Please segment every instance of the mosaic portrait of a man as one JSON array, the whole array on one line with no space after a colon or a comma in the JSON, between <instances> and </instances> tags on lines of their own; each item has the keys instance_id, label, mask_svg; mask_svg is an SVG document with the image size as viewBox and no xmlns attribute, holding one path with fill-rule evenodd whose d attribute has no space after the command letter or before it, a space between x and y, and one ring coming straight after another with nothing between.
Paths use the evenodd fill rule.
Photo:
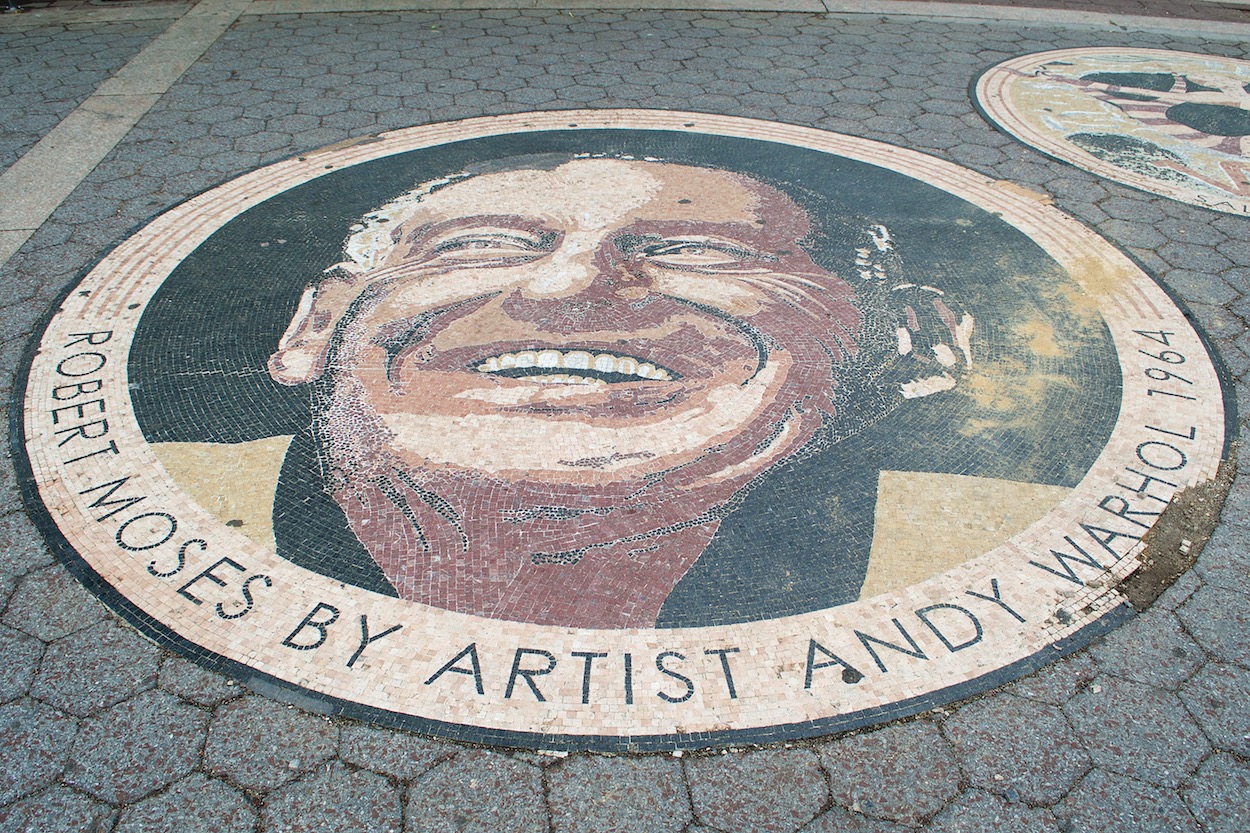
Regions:
<instances>
[{"instance_id":1,"label":"mosaic portrait of a man","mask_svg":"<svg viewBox=\"0 0 1250 833\"><path fill-rule=\"evenodd\" d=\"M141 386L135 402L167 469L212 465L248 477L273 519L263 536L295 563L404 599L479 616L571 627L647 627L716 621L696 609L721 586L773 570L763 589L734 587L728 620L756 618L852 600L861 589L882 520L873 517L883 472L904 467L1061 489L1074 483L1089 460L1053 461L1054 426L1013 423L1011 396L1080 398L1080 386L1115 385L1100 365L1106 348L1051 297L1017 300L1011 311L968 292L990 284L1008 296L1022 273L1045 273L1044 257L1001 253L1003 231L987 216L950 225L981 236L912 256L905 229L918 225L913 209L890 201L883 217L862 202L874 183L823 178L824 194L790 169L708 152L631 153L629 143L587 152L570 136L529 153L470 157L431 176L418 164L387 188L396 166L357 178L362 194L341 198L349 178L250 227L245 223L170 280L168 316L202 269L221 269L273 287L232 302L234 314L220 316L244 371L233 383L201 373L218 394L182 400L211 416L154 415ZM800 543L815 524L829 552L812 554L767 532L788 525ZM959 243L1001 252L996 259L934 269L959 258ZM155 317L148 334L153 345L170 338L169 320ZM131 378L152 374L155 364L138 351ZM1084 405L1096 425L1115 415ZM239 403L270 402L258 416ZM257 522L230 518L246 535Z\"/></svg>"}]
</instances>

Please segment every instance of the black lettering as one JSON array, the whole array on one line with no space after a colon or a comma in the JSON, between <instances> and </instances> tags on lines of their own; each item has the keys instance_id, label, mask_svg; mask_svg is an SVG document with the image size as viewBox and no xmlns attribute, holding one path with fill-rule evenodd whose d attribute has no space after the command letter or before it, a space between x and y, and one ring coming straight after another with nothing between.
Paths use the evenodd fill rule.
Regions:
<instances>
[{"instance_id":1,"label":"black lettering","mask_svg":"<svg viewBox=\"0 0 1250 833\"><path fill-rule=\"evenodd\" d=\"M198 545L201 552L207 551L207 542L202 539L192 539L185 542L181 545L177 554L177 561L176 565L172 570L166 571L161 571L157 569L157 562L154 560L150 562L147 568L148 572L155 577L162 578L166 578L171 577L179 572L184 568L186 561L186 550L192 545Z\"/></svg>"},{"instance_id":2,"label":"black lettering","mask_svg":"<svg viewBox=\"0 0 1250 833\"><path fill-rule=\"evenodd\" d=\"M75 340L69 342L64 345L64 349L83 343L95 346L108 342L113 335L113 331L90 331L92 332L74 333L70 334Z\"/></svg>"},{"instance_id":3,"label":"black lettering","mask_svg":"<svg viewBox=\"0 0 1250 833\"><path fill-rule=\"evenodd\" d=\"M109 506L117 506L117 508L98 518L97 521L101 522L117 514L146 499L146 495L137 497L121 498L112 501L112 495L128 482L131 476L126 476L119 479L80 491L80 496L104 489L108 490L89 505L90 508L103 508Z\"/></svg>"},{"instance_id":4,"label":"black lettering","mask_svg":"<svg viewBox=\"0 0 1250 833\"><path fill-rule=\"evenodd\" d=\"M1120 487L1135 493L1140 497L1148 497L1158 502L1167 503L1166 499L1152 495L1147 493L1151 483L1158 482L1174 488L1179 488L1179 485L1168 480L1144 473L1131 467L1126 467L1126 470L1143 478L1141 485L1135 488L1131 486L1117 482L1116 485Z\"/></svg>"},{"instance_id":5,"label":"black lettering","mask_svg":"<svg viewBox=\"0 0 1250 833\"><path fill-rule=\"evenodd\" d=\"M362 614L360 617L361 637L361 642L346 664L348 668L353 667L355 663L363 653L368 645L384 637L401 629L404 625L398 624L393 626L386 630L381 632L374 636L370 636L368 625L367 615Z\"/></svg>"},{"instance_id":6,"label":"black lettering","mask_svg":"<svg viewBox=\"0 0 1250 833\"><path fill-rule=\"evenodd\" d=\"M473 676L477 694L484 695L484 689L479 660L476 648L476 643L471 643L426 680L424 685L430 685L445 673L453 673ZM467 656L471 663L471 668L461 668L457 664Z\"/></svg>"},{"instance_id":7,"label":"black lettering","mask_svg":"<svg viewBox=\"0 0 1250 833\"><path fill-rule=\"evenodd\" d=\"M69 459L65 461L66 465L93 457L98 455L110 453L115 455L120 453L115 441L110 441L106 446L98 450Z\"/></svg>"},{"instance_id":8,"label":"black lettering","mask_svg":"<svg viewBox=\"0 0 1250 833\"><path fill-rule=\"evenodd\" d=\"M582 704L589 704L590 686L591 673L593 660L597 658L607 658L609 653L577 651L572 651L571 656L582 658L584 662L582 685Z\"/></svg>"},{"instance_id":9,"label":"black lettering","mask_svg":"<svg viewBox=\"0 0 1250 833\"><path fill-rule=\"evenodd\" d=\"M253 582L262 581L266 587L272 587L272 581L268 576L257 574L248 577L244 582L241 588L241 594L243 598L243 608L235 613L226 614L222 603L217 603L216 610L218 617L224 620L232 620L241 618L251 611L254 605L254 599L249 587Z\"/></svg>"},{"instance_id":10,"label":"black lettering","mask_svg":"<svg viewBox=\"0 0 1250 833\"><path fill-rule=\"evenodd\" d=\"M1069 562L1081 563L1100 572L1105 569L1102 564L1083 549L1069 536L1064 536L1065 541L1081 555L1074 555L1051 549L1051 554L1063 569L1064 573L1039 562L1030 560L1029 564L1084 587L1085 582L1076 574Z\"/></svg>"},{"instance_id":11,"label":"black lettering","mask_svg":"<svg viewBox=\"0 0 1250 833\"><path fill-rule=\"evenodd\" d=\"M102 437L108 433L109 429L107 419L102 419L72 427L55 431L55 435L68 434L65 438L58 443L58 447L62 447L77 437L85 439L97 439ZM101 426L99 433L90 433L86 430L93 426Z\"/></svg>"},{"instance_id":12,"label":"black lettering","mask_svg":"<svg viewBox=\"0 0 1250 833\"><path fill-rule=\"evenodd\" d=\"M1170 341L1168 337L1176 333L1169 331L1152 331L1134 330L1135 333L1165 346L1170 346Z\"/></svg>"},{"instance_id":13,"label":"black lettering","mask_svg":"<svg viewBox=\"0 0 1250 833\"><path fill-rule=\"evenodd\" d=\"M1085 532L1096 541L1108 552L1114 556L1117 561L1121 559L1122 555L1112 548L1111 544L1117 537L1124 537L1133 540L1139 540L1140 536L1122 532L1082 522L1080 525Z\"/></svg>"},{"instance_id":14,"label":"black lettering","mask_svg":"<svg viewBox=\"0 0 1250 833\"><path fill-rule=\"evenodd\" d=\"M82 395L99 392L103 385L103 380L87 380L89 381L68 384L54 387L52 391L52 397L54 400L63 401L74 399ZM60 395L62 391L73 391L72 395L64 396Z\"/></svg>"},{"instance_id":15,"label":"black lettering","mask_svg":"<svg viewBox=\"0 0 1250 833\"><path fill-rule=\"evenodd\" d=\"M1136 451L1139 460L1146 465L1157 470L1174 471L1185 467L1187 463L1187 457L1181 450L1168 443L1160 441L1147 441L1138 445ZM1178 461L1175 465L1163 465L1159 463L1151 462L1143 451L1148 448L1157 448L1166 449L1175 454ZM1151 451L1151 456L1157 456L1158 452Z\"/></svg>"},{"instance_id":16,"label":"black lettering","mask_svg":"<svg viewBox=\"0 0 1250 833\"><path fill-rule=\"evenodd\" d=\"M56 372L63 376L74 378L87 376L97 372L103 368L107 362L107 358L104 354L97 352L83 352L64 358L57 364ZM75 372L65 369L67 364L83 357L93 357L87 361L94 365L81 372ZM94 360L99 360L96 364Z\"/></svg>"},{"instance_id":17,"label":"black lettering","mask_svg":"<svg viewBox=\"0 0 1250 833\"><path fill-rule=\"evenodd\" d=\"M172 538L176 532L178 524L175 517L165 512L148 512L133 517L124 522L118 529L115 535L115 541L123 549L134 552L148 550L161 546ZM159 540L141 544L131 543L126 540L125 534L132 524L147 518L159 518L162 522L159 526L168 526ZM156 524L148 526L147 532L154 536L160 533L156 530Z\"/></svg>"},{"instance_id":18,"label":"black lettering","mask_svg":"<svg viewBox=\"0 0 1250 833\"><path fill-rule=\"evenodd\" d=\"M319 602L303 619L300 623L287 637L283 639L281 644L296 650L314 650L324 644L328 636L328 628L338 620L341 611L331 605ZM313 644L298 643L294 641L296 636L308 627L318 631L318 638ZM329 614L329 618L316 621L315 616L323 611Z\"/></svg>"},{"instance_id":19,"label":"black lettering","mask_svg":"<svg viewBox=\"0 0 1250 833\"><path fill-rule=\"evenodd\" d=\"M969 611L961 606L950 604L935 604L915 611L915 615L927 626L949 651L953 653L979 643L983 636L983 629L977 617ZM971 622L975 630L974 635L958 645L954 644L940 628L931 620L930 615L939 610L952 610L962 614Z\"/></svg>"},{"instance_id":20,"label":"black lettering","mask_svg":"<svg viewBox=\"0 0 1250 833\"><path fill-rule=\"evenodd\" d=\"M105 400L101 398L72 405L63 406L51 409L50 412L53 424L60 424L60 412L73 411L78 419L86 419L85 409L91 406L98 406L98 412L103 413L106 411Z\"/></svg>"},{"instance_id":21,"label":"black lettering","mask_svg":"<svg viewBox=\"0 0 1250 833\"><path fill-rule=\"evenodd\" d=\"M1184 439L1191 440L1196 439L1196 426L1191 426L1187 434L1176 432L1150 425L1144 426L1150 430Z\"/></svg>"},{"instance_id":22,"label":"black lettering","mask_svg":"<svg viewBox=\"0 0 1250 833\"><path fill-rule=\"evenodd\" d=\"M1099 507L1111 514L1143 528L1149 528L1151 524L1138 520L1132 516L1157 518L1162 512L1152 512L1141 510L1132 510L1129 502L1122 497L1114 495L1107 495L1099 503Z\"/></svg>"},{"instance_id":23,"label":"black lettering","mask_svg":"<svg viewBox=\"0 0 1250 833\"><path fill-rule=\"evenodd\" d=\"M511 699L517 678L521 677L539 702L546 702L545 698L532 678L552 673L557 664L555 656L549 652L539 649L518 648L515 653L511 671L505 694L505 699ZM527 669L521 668L521 662L524 655L531 655L544 657L547 661L547 668L537 669Z\"/></svg>"},{"instance_id":24,"label":"black lettering","mask_svg":"<svg viewBox=\"0 0 1250 833\"><path fill-rule=\"evenodd\" d=\"M1019 622L1023 623L1027 620L1004 602L1000 592L999 583L997 578L991 578L991 586L992 596L987 596L971 590L965 591L965 594L980 599L996 604Z\"/></svg>"},{"instance_id":25,"label":"black lettering","mask_svg":"<svg viewBox=\"0 0 1250 833\"><path fill-rule=\"evenodd\" d=\"M809 638L809 645L808 649L804 689L811 689L814 671L833 666L841 666L843 670L841 676L844 683L849 684L856 684L865 677L860 671L836 655L814 640ZM817 661L816 656L818 652L829 659Z\"/></svg>"},{"instance_id":26,"label":"black lettering","mask_svg":"<svg viewBox=\"0 0 1250 833\"><path fill-rule=\"evenodd\" d=\"M872 657L878 667L883 673L889 671L876 651L870 643L874 643L918 659L927 660L927 655L906 630L897 618L891 618L892 623L911 647L911 651L904 647L861 632L857 629L853 631L864 647Z\"/></svg>"},{"instance_id":27,"label":"black lettering","mask_svg":"<svg viewBox=\"0 0 1250 833\"><path fill-rule=\"evenodd\" d=\"M675 671L665 667L664 661L671 657L683 662L687 658L677 651L666 651L659 654L656 659L656 667L660 672L681 682L685 688L684 694L677 696L670 695L663 691L657 692L658 697L670 703L680 703L689 700L694 692L694 686L691 679Z\"/></svg>"},{"instance_id":28,"label":"black lettering","mask_svg":"<svg viewBox=\"0 0 1250 833\"><path fill-rule=\"evenodd\" d=\"M203 601L188 590L202 579L206 579L220 587L226 587L228 583L212 571L221 566L228 566L240 572L245 572L246 568L228 557L222 557L177 589L178 594L189 600L196 605L201 605Z\"/></svg>"},{"instance_id":29,"label":"black lettering","mask_svg":"<svg viewBox=\"0 0 1250 833\"><path fill-rule=\"evenodd\" d=\"M736 647L731 648L709 649L704 651L705 656L718 655L727 687L730 699L737 699L737 695L735 687L728 655L732 653L737 653L741 650Z\"/></svg>"}]
</instances>

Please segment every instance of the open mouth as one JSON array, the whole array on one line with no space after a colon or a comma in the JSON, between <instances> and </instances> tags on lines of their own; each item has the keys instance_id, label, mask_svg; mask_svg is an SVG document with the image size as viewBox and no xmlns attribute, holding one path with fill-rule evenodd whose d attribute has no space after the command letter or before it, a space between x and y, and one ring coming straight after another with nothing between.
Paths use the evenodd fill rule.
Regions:
<instances>
[{"instance_id":1,"label":"open mouth","mask_svg":"<svg viewBox=\"0 0 1250 833\"><path fill-rule=\"evenodd\" d=\"M495 355L470 364L470 368L481 373L511 378L522 378L539 383L566 384L612 384L643 381L673 381L681 377L675 371L637 357L624 354L543 348L536 348Z\"/></svg>"}]
</instances>

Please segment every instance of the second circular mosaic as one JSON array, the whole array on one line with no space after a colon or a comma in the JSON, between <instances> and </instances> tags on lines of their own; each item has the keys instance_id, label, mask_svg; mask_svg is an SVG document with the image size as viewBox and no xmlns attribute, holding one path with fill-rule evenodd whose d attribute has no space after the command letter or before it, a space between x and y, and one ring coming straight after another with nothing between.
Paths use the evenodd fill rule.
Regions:
<instances>
[{"instance_id":1,"label":"second circular mosaic","mask_svg":"<svg viewBox=\"0 0 1250 833\"><path fill-rule=\"evenodd\" d=\"M1059 50L1024 55L999 64L982 73L975 86L976 101L990 121L1028 145L1104 177L1180 201L1231 214L1250 214L1250 61L1166 50L1103 47Z\"/></svg>"}]
</instances>

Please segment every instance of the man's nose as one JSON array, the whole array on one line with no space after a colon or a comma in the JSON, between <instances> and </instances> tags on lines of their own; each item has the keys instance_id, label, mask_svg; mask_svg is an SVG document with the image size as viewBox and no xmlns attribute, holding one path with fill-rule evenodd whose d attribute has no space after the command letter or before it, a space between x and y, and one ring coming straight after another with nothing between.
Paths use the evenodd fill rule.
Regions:
<instances>
[{"instance_id":1,"label":"man's nose","mask_svg":"<svg viewBox=\"0 0 1250 833\"><path fill-rule=\"evenodd\" d=\"M639 285L639 279L628 270L625 254L617 250L610 235L595 232L568 232L556 250L527 268L532 271L522 287L523 295L532 298L566 298L586 294L609 296ZM626 295L634 295L637 291L629 291Z\"/></svg>"}]
</instances>

